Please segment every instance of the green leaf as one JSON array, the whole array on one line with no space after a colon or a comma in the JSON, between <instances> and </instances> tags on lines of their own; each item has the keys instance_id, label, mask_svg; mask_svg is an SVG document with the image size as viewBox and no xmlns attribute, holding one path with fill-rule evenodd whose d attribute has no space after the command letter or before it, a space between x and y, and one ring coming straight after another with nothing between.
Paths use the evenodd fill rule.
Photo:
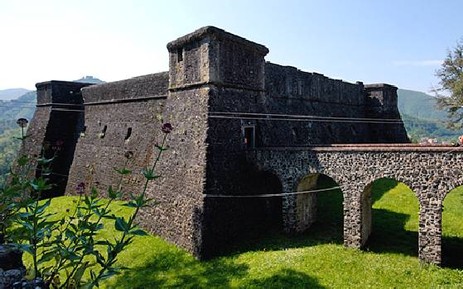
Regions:
<instances>
[{"instance_id":1,"label":"green leaf","mask_svg":"<svg viewBox=\"0 0 463 289\"><path fill-rule=\"evenodd\" d=\"M22 155L17 161L18 165L21 166L25 166L29 161L29 160L28 156L24 155Z\"/></svg>"},{"instance_id":2,"label":"green leaf","mask_svg":"<svg viewBox=\"0 0 463 289\"><path fill-rule=\"evenodd\" d=\"M35 253L33 253L34 251L32 245L26 244L18 244L19 249L32 255Z\"/></svg>"},{"instance_id":3,"label":"green leaf","mask_svg":"<svg viewBox=\"0 0 463 289\"><path fill-rule=\"evenodd\" d=\"M161 145L157 144L155 144L155 147L159 149L161 152L164 151L168 150L168 148L166 147L162 147Z\"/></svg>"},{"instance_id":4,"label":"green leaf","mask_svg":"<svg viewBox=\"0 0 463 289\"><path fill-rule=\"evenodd\" d=\"M18 213L18 217L22 219L26 219L32 216L33 216L33 212L27 211L26 212L22 212Z\"/></svg>"},{"instance_id":5,"label":"green leaf","mask_svg":"<svg viewBox=\"0 0 463 289\"><path fill-rule=\"evenodd\" d=\"M115 224L115 229L119 231L126 232L128 232L128 224L123 217L116 217Z\"/></svg>"},{"instance_id":6,"label":"green leaf","mask_svg":"<svg viewBox=\"0 0 463 289\"><path fill-rule=\"evenodd\" d=\"M38 158L37 161L39 165L47 165L51 163L54 159L54 157L48 159L43 157L42 158Z\"/></svg>"},{"instance_id":7,"label":"green leaf","mask_svg":"<svg viewBox=\"0 0 463 289\"><path fill-rule=\"evenodd\" d=\"M94 187L92 187L91 192L91 196L92 198L96 198L99 194L98 189Z\"/></svg>"},{"instance_id":8,"label":"green leaf","mask_svg":"<svg viewBox=\"0 0 463 289\"><path fill-rule=\"evenodd\" d=\"M46 179L45 179L41 177L36 179L35 179L30 182L31 187L36 191L41 192L47 190L51 188L51 185L48 184Z\"/></svg>"},{"instance_id":9,"label":"green leaf","mask_svg":"<svg viewBox=\"0 0 463 289\"><path fill-rule=\"evenodd\" d=\"M37 214L41 214L46 209L51 203L51 198L49 199L41 205L40 205L37 207L36 212Z\"/></svg>"},{"instance_id":10,"label":"green leaf","mask_svg":"<svg viewBox=\"0 0 463 289\"><path fill-rule=\"evenodd\" d=\"M55 257L56 253L55 251L50 251L45 253L44 253L38 261L37 263L40 264L51 260Z\"/></svg>"},{"instance_id":11,"label":"green leaf","mask_svg":"<svg viewBox=\"0 0 463 289\"><path fill-rule=\"evenodd\" d=\"M115 199L121 198L122 194L122 192L120 191L114 191L111 185L110 187L109 185L108 190L108 196L109 198L114 200Z\"/></svg>"},{"instance_id":12,"label":"green leaf","mask_svg":"<svg viewBox=\"0 0 463 289\"><path fill-rule=\"evenodd\" d=\"M125 168L120 169L114 168L114 170L118 173L122 175L127 175L131 173L132 173L132 171Z\"/></svg>"},{"instance_id":13,"label":"green leaf","mask_svg":"<svg viewBox=\"0 0 463 289\"><path fill-rule=\"evenodd\" d=\"M146 168L142 170L142 173L147 180L152 180L156 179L160 177L160 175L156 175L154 172L154 169L146 169Z\"/></svg>"},{"instance_id":14,"label":"green leaf","mask_svg":"<svg viewBox=\"0 0 463 289\"><path fill-rule=\"evenodd\" d=\"M139 229L133 229L135 230L131 230L129 233L129 234L139 236L146 236L149 234L144 231L145 230Z\"/></svg>"},{"instance_id":15,"label":"green leaf","mask_svg":"<svg viewBox=\"0 0 463 289\"><path fill-rule=\"evenodd\" d=\"M122 205L124 206L133 208L137 208L138 206L136 202L132 200L132 201L127 202Z\"/></svg>"}]
</instances>

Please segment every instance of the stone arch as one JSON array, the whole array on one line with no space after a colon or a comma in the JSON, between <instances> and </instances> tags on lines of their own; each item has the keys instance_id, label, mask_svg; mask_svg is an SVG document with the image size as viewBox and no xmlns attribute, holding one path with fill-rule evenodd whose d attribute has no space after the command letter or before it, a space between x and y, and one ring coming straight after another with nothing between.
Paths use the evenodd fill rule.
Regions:
<instances>
[{"instance_id":1,"label":"stone arch","mask_svg":"<svg viewBox=\"0 0 463 289\"><path fill-rule=\"evenodd\" d=\"M296 221L295 232L303 232L309 229L316 222L321 223L324 221L319 218L328 216L325 211L319 211L318 209L320 205L324 205L323 209L333 209L334 206L328 207L326 203L322 204L319 202L323 200L323 194L333 193L331 192L335 191L339 192L338 206L340 204L340 212L337 213L342 217L338 224L340 228L339 232L342 232L342 226L343 222L342 213L342 205L344 196L340 190L339 185L334 178L319 172L313 172L307 174L299 179L295 186L294 192L296 193L295 198L295 219ZM323 226L334 225L325 223Z\"/></svg>"},{"instance_id":2,"label":"stone arch","mask_svg":"<svg viewBox=\"0 0 463 289\"><path fill-rule=\"evenodd\" d=\"M418 195L408 184L395 178L387 177L381 177L369 182L364 189L361 196L361 219L361 246L367 248L368 250L381 252L388 251L403 253L411 255L418 255L418 237L420 202ZM375 209L375 202L377 205Z\"/></svg>"},{"instance_id":3,"label":"stone arch","mask_svg":"<svg viewBox=\"0 0 463 289\"><path fill-rule=\"evenodd\" d=\"M460 185L445 194L442 204L441 227L441 246L442 244L441 253L442 263L444 266L462 269L463 267L463 227L461 224L461 220L463 217L463 186Z\"/></svg>"}]
</instances>

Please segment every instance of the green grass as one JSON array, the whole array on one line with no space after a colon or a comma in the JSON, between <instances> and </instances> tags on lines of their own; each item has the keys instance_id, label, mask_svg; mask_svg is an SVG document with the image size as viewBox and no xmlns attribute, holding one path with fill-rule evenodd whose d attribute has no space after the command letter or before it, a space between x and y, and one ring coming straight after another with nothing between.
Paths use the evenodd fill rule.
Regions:
<instances>
[{"instance_id":1,"label":"green grass","mask_svg":"<svg viewBox=\"0 0 463 289\"><path fill-rule=\"evenodd\" d=\"M415 196L405 185L389 180L380 180L374 183L373 234L365 251L344 248L342 244L342 196L339 191L329 192L319 196L319 222L306 234L290 237L280 234L263 237L259 240L252 240L236 248L229 255L202 262L196 260L189 254L155 236L140 237L119 257L120 264L131 269L105 283L105 288L463 288L463 270L421 264L416 256L418 219L418 202ZM444 245L449 242L456 246L463 247L463 230L461 221L463 216L463 191L461 188L449 194L444 203ZM70 196L53 199L52 208L58 212L72 205ZM129 214L127 208L115 207L120 213ZM109 229L104 232L106 237L111 237L113 231Z\"/></svg>"}]
</instances>

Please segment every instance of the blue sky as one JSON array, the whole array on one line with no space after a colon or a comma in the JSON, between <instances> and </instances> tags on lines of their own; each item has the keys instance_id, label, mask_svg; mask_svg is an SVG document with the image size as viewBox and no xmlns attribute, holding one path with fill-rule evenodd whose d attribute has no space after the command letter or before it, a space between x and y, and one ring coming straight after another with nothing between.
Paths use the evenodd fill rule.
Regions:
<instances>
[{"instance_id":1,"label":"blue sky","mask_svg":"<svg viewBox=\"0 0 463 289\"><path fill-rule=\"evenodd\" d=\"M204 0L188 1L168 0L164 1L72 0L0 0L0 89L19 87L33 89L36 82L51 80L74 80L86 75L92 75L106 81L113 81L168 70L166 43L203 26L213 25L266 46L270 49L267 60L278 64L294 66L305 71L322 73L331 78L337 78L352 82L359 81L366 83L386 82L403 88L427 92L439 82L433 75L448 52L463 36L461 16L463 9L463 1L459 0L391 0L309 1L287 0L283 1L271 0L224 0L220 1Z\"/></svg>"}]
</instances>

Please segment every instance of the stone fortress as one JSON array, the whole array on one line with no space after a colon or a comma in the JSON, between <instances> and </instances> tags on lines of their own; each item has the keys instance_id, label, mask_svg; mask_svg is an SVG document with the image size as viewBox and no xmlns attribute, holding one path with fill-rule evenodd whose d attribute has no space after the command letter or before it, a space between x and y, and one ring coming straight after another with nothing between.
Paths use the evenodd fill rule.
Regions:
<instances>
[{"instance_id":1,"label":"stone fortress","mask_svg":"<svg viewBox=\"0 0 463 289\"><path fill-rule=\"evenodd\" d=\"M441 223L442 201L449 190L463 183L463 172L458 164L463 158L460 148L414 146L410 144L397 108L396 87L384 84L349 83L328 78L320 74L304 72L292 67L265 62L266 47L214 27L203 27L168 44L169 71L98 85L58 81L37 83L37 109L29 128L25 151L31 155L39 155L44 146L46 156L54 153L48 143L63 142L63 146L54 164L52 182L57 185L48 197L66 194L73 195L78 183L85 182L86 188L97 187L104 193L107 187L117 183L119 176L112 168L122 168L126 162L125 151L134 152L127 165L135 174L123 178L125 191L140 192L143 181L140 171L151 163L157 152L154 145L162 140L161 124L169 121L175 128L168 137L169 150L162 155L160 170L162 177L150 185L148 195L160 202L157 206L144 209L139 220L142 227L186 249L201 259L215 256L250 232L275 228L294 234L309 229L316 216L316 175L324 174L334 179L342 190L344 201L344 243L347 247L362 248L371 232L371 183L379 178L390 177L404 182L413 189L420 203L419 257L426 262L441 264Z\"/></svg>"}]
</instances>

